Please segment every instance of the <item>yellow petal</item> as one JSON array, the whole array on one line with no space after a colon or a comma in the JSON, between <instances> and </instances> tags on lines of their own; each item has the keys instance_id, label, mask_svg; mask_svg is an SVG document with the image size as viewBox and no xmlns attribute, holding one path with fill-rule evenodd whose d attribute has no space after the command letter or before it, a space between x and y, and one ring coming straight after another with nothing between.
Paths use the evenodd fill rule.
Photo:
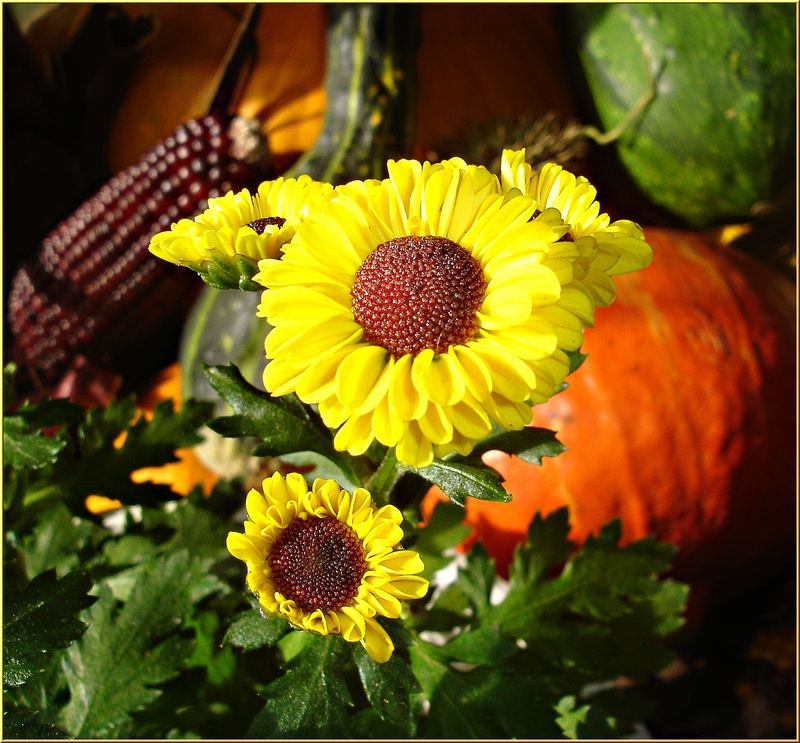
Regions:
<instances>
[{"instance_id":1,"label":"yellow petal","mask_svg":"<svg viewBox=\"0 0 800 743\"><path fill-rule=\"evenodd\" d=\"M421 394L414 384L412 377L412 367L416 357L411 354L406 354L398 359L395 363L389 388L388 398L390 414L402 421L407 421L417 418L424 413L428 401L427 396Z\"/></svg>"},{"instance_id":2,"label":"yellow petal","mask_svg":"<svg viewBox=\"0 0 800 743\"><path fill-rule=\"evenodd\" d=\"M399 462L417 467L423 467L429 465L433 459L433 448L431 443L422 433L416 421L410 421L406 429L397 444L396 449L396 455Z\"/></svg>"},{"instance_id":3,"label":"yellow petal","mask_svg":"<svg viewBox=\"0 0 800 743\"><path fill-rule=\"evenodd\" d=\"M424 569L424 565L418 553L412 550L396 550L387 553L374 561L383 569L396 574L413 574L422 572Z\"/></svg>"},{"instance_id":4,"label":"yellow petal","mask_svg":"<svg viewBox=\"0 0 800 743\"><path fill-rule=\"evenodd\" d=\"M427 398L442 405L452 405L463 397L466 387L466 382L459 366L451 357L450 352L442 354L436 354L430 349L426 349L418 354L414 359L411 372L412 380L416 389Z\"/></svg>"},{"instance_id":5,"label":"yellow petal","mask_svg":"<svg viewBox=\"0 0 800 743\"><path fill-rule=\"evenodd\" d=\"M372 410L388 392L394 364L392 356L382 347L370 345L364 345L357 348L344 358L336 373L336 393L342 403L356 413L365 413Z\"/></svg>"},{"instance_id":6,"label":"yellow petal","mask_svg":"<svg viewBox=\"0 0 800 743\"><path fill-rule=\"evenodd\" d=\"M388 661L393 653L394 647L392 640L378 622L373 619L366 619L365 632L364 636L361 642L362 645L373 660L378 663L383 663Z\"/></svg>"},{"instance_id":7,"label":"yellow petal","mask_svg":"<svg viewBox=\"0 0 800 743\"><path fill-rule=\"evenodd\" d=\"M334 445L337 451L346 451L354 455L362 455L374 440L374 433L372 429L372 414L368 413L364 415L353 416L347 420L334 437Z\"/></svg>"}]
</instances>

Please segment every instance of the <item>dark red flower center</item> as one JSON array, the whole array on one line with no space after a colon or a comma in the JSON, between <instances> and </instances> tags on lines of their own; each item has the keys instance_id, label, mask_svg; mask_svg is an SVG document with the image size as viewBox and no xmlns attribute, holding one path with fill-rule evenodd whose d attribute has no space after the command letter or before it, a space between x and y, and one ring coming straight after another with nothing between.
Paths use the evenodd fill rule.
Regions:
<instances>
[{"instance_id":1,"label":"dark red flower center","mask_svg":"<svg viewBox=\"0 0 800 743\"><path fill-rule=\"evenodd\" d=\"M294 600L303 611L326 610L336 610L347 604L356 594L367 566L363 549L357 536L349 526L332 516L317 518L312 516L306 519L296 518L280 535L273 544L268 560L275 588L287 598Z\"/></svg>"},{"instance_id":2,"label":"dark red flower center","mask_svg":"<svg viewBox=\"0 0 800 743\"><path fill-rule=\"evenodd\" d=\"M364 339L386 349L396 357L430 348L439 353L445 353L449 346L465 343L473 338L477 331L476 313L482 303L486 287L481 265L468 251L449 239L431 236L409 236L392 239L378 246L364 261L357 271L351 291L353 317L364 329Z\"/></svg>"},{"instance_id":3,"label":"dark red flower center","mask_svg":"<svg viewBox=\"0 0 800 743\"><path fill-rule=\"evenodd\" d=\"M283 226L286 220L281 217L267 217L254 220L245 225L250 227L259 235L263 234L264 231L268 225L277 225L279 228Z\"/></svg>"}]
</instances>

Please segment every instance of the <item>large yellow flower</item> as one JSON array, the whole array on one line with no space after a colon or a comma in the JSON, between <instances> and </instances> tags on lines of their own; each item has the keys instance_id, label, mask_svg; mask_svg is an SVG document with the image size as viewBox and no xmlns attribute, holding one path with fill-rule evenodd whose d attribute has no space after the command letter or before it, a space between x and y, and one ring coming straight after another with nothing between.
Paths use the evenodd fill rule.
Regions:
<instances>
[{"instance_id":1,"label":"large yellow flower","mask_svg":"<svg viewBox=\"0 0 800 743\"><path fill-rule=\"evenodd\" d=\"M393 651L393 643L375 616L397 618L401 611L400 600L423 598L428 589L428 581L416 575L425 568L417 552L397 548L402 536L400 510L390 505L375 509L369 492L360 487L351 493L341 489L334 480L316 479L310 489L301 475L294 473L284 478L277 472L263 483L263 495L256 490L249 491L246 502L248 519L245 523L245 534L230 532L227 541L228 551L248 565L247 582L266 612L288 619L294 626L324 635L339 634L348 642L360 642L376 662L387 662Z\"/></svg>"},{"instance_id":2,"label":"large yellow flower","mask_svg":"<svg viewBox=\"0 0 800 743\"><path fill-rule=\"evenodd\" d=\"M251 282L259 259L278 256L282 246L292 239L296 230L310 211L333 190L331 185L315 181L304 175L296 179L278 179L261 183L256 193L252 194L246 189L237 193L230 192L221 197L209 199L209 207L193 219L183 219L172 225L170 230L159 233L152 238L149 249L155 255L164 260L196 270L207 283L222 288L240 287L253 290L261 288Z\"/></svg>"},{"instance_id":3,"label":"large yellow flower","mask_svg":"<svg viewBox=\"0 0 800 743\"><path fill-rule=\"evenodd\" d=\"M359 455L375 440L395 448L399 462L421 467L454 450L466 455L495 425L516 430L531 422L530 402L542 402L560 389L569 367L566 352L580 348L583 327L592 322L593 306L584 293L570 285L578 252L573 242L558 241L567 230L555 209L534 216L538 205L525 194L501 194L499 180L485 169L456 160L433 164L405 160L388 164L389 178L382 181L355 181L337 189L324 207L307 218L279 260L264 260L255 279L267 287L258 310L272 327L265 341L268 363L264 376L265 387L276 396L295 391L305 403L316 404L327 426L337 429L335 447Z\"/></svg>"},{"instance_id":4,"label":"large yellow flower","mask_svg":"<svg viewBox=\"0 0 800 743\"><path fill-rule=\"evenodd\" d=\"M628 220L618 220L612 223L608 215L600 212L600 206L596 199L596 190L585 177L575 175L553 163L545 163L537 174L525 160L525 149L515 151L504 150L501 164L501 177L504 191L515 189L532 197L540 210L556 208L569 226L568 239L574 241L580 257L577 263L575 274L576 284L588 294L595 306L606 307L616 298L611 276L632 272L646 267L652 261L652 251L638 225Z\"/></svg>"}]
</instances>

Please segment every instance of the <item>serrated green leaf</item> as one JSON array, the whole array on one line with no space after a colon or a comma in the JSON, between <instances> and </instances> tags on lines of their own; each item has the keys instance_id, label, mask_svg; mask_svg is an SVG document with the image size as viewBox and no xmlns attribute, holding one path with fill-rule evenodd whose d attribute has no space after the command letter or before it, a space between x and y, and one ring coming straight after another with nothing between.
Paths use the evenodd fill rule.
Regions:
<instances>
[{"instance_id":1,"label":"serrated green leaf","mask_svg":"<svg viewBox=\"0 0 800 743\"><path fill-rule=\"evenodd\" d=\"M22 684L34 674L44 669L50 653L68 646L83 635L87 626L77 618L81 611L92 604L97 599L87 594L93 584L87 574L79 571L58 579L54 571L49 571L34 578L27 586L20 590L4 581L3 634L3 654L4 658L3 679L5 685L16 686Z\"/></svg>"},{"instance_id":2,"label":"serrated green leaf","mask_svg":"<svg viewBox=\"0 0 800 743\"><path fill-rule=\"evenodd\" d=\"M139 566L142 572L127 602L119 610L111 594L106 589L89 614L90 627L80 642L69 647L64 662L64 671L71 694L70 701L62 711L61 724L75 737L112 737L122 735L130 728L131 714L144 708L159 695L157 686L177 675L192 651L192 643L176 634L186 614L202 596L197 594L197 584L208 569L209 562L196 559L187 552L179 552L152 560Z\"/></svg>"},{"instance_id":3,"label":"serrated green leaf","mask_svg":"<svg viewBox=\"0 0 800 743\"><path fill-rule=\"evenodd\" d=\"M232 621L224 637L223 642L247 651L266 646L272 646L291 629L288 621L275 617L265 617L256 608L237 614Z\"/></svg>"},{"instance_id":4,"label":"serrated green leaf","mask_svg":"<svg viewBox=\"0 0 800 743\"><path fill-rule=\"evenodd\" d=\"M528 427L515 431L505 431L493 434L479 442L471 454L463 460L473 462L486 452L495 450L513 454L530 463L540 465L544 456L554 457L566 451L566 447L557 440L555 432L548 429Z\"/></svg>"},{"instance_id":5,"label":"serrated green leaf","mask_svg":"<svg viewBox=\"0 0 800 743\"><path fill-rule=\"evenodd\" d=\"M662 636L666 636L680 629L685 623L684 610L688 602L690 590L689 585L671 579L667 579L660 582L658 589L651 596L649 602L658 618L658 622L655 627L655 631Z\"/></svg>"},{"instance_id":6,"label":"serrated green leaf","mask_svg":"<svg viewBox=\"0 0 800 743\"><path fill-rule=\"evenodd\" d=\"M574 695L568 695L561 699L555 707L558 714L556 721L565 737L572 739L584 738L603 739L611 739L619 737L616 732L614 722L603 715L602 711L589 704L579 705Z\"/></svg>"},{"instance_id":7,"label":"serrated green leaf","mask_svg":"<svg viewBox=\"0 0 800 743\"><path fill-rule=\"evenodd\" d=\"M344 677L344 667L349 655L347 644L341 638L332 636L321 637L309 635L306 645L292 660L281 677L267 686L265 693L267 700L264 708L255 718L248 732L248 737L263 738L288 737L343 737L347 735L349 718L348 709L354 705Z\"/></svg>"},{"instance_id":8,"label":"serrated green leaf","mask_svg":"<svg viewBox=\"0 0 800 743\"><path fill-rule=\"evenodd\" d=\"M67 442L46 436L38 432L32 432L30 426L21 418L17 416L5 416L3 423L3 461L4 467L12 467L20 469L39 469L53 463L57 460L59 452L65 448Z\"/></svg>"},{"instance_id":9,"label":"serrated green leaf","mask_svg":"<svg viewBox=\"0 0 800 743\"><path fill-rule=\"evenodd\" d=\"M210 428L225 437L257 437L262 443L255 452L257 456L279 456L285 454L308 451L315 452L329 459L343 471L351 482L359 481L346 456L335 450L330 431L321 424L314 414L293 395L274 397L250 385L234 365L207 367L205 371L209 382L215 390L234 410L236 415L217 418L209 423Z\"/></svg>"},{"instance_id":10,"label":"serrated green leaf","mask_svg":"<svg viewBox=\"0 0 800 743\"><path fill-rule=\"evenodd\" d=\"M444 553L462 542L470 532L470 527L464 523L465 511L463 507L453 503L439 502L435 507L425 527L419 530L417 539L412 548L419 553L423 561L425 568L422 575L429 579L438 570L445 566L451 560Z\"/></svg>"},{"instance_id":11,"label":"serrated green leaf","mask_svg":"<svg viewBox=\"0 0 800 743\"><path fill-rule=\"evenodd\" d=\"M394 653L386 663L379 664L372 660L363 648L359 646L353 648L353 655L360 679L368 701L383 720L391 724L404 738L413 735L413 720L411 714L410 695L422 689L412 671L409 661L398 652Z\"/></svg>"},{"instance_id":12,"label":"serrated green leaf","mask_svg":"<svg viewBox=\"0 0 800 743\"><path fill-rule=\"evenodd\" d=\"M415 473L429 482L438 486L451 500L460 505L464 505L467 496L481 500L508 502L512 497L502 488L501 479L497 472L485 466L475 466L447 460L435 460L432 464L420 468L403 466L402 469Z\"/></svg>"},{"instance_id":13,"label":"serrated green leaf","mask_svg":"<svg viewBox=\"0 0 800 743\"><path fill-rule=\"evenodd\" d=\"M537 513L529 525L525 542L516 547L509 573L510 581L510 590L515 591L526 585L530 588L546 577L548 571L566 561L574 546L568 539L570 529L568 509L562 508L552 512L546 519Z\"/></svg>"},{"instance_id":14,"label":"serrated green leaf","mask_svg":"<svg viewBox=\"0 0 800 743\"><path fill-rule=\"evenodd\" d=\"M598 536L588 538L581 549L569 559L558 577L549 581L538 580L542 573L565 549L563 539L566 514L558 512L535 527L534 538L518 553L522 556L512 564L511 589L505 601L492 612L495 620L507 623L524 637L527 626L537 624L543 612L569 611L600 620L620 616L631 610L631 598L645 600L658 592L659 582L657 576L668 568L675 548L647 537L622 548L618 544L621 534L619 522L612 522L603 528ZM542 555L550 555L547 559L539 560L536 533L542 538Z\"/></svg>"}]
</instances>

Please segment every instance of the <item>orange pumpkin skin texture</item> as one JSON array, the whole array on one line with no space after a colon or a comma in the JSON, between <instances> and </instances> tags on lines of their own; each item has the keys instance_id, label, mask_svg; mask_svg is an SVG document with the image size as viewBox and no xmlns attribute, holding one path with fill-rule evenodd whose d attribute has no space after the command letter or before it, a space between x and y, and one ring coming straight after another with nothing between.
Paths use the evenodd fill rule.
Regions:
<instances>
[{"instance_id":1,"label":"orange pumpkin skin texture","mask_svg":"<svg viewBox=\"0 0 800 743\"><path fill-rule=\"evenodd\" d=\"M651 534L679 546L675 575L721 595L753 580L788 557L795 533L796 393L794 286L780 276L742 254L723 247L711 248L693 233L650 228L645 232L656 256L650 268L617 279L618 298L610 308L597 312L597 327L586 332L583 350L590 356L569 380L569 388L534 410L534 424L555 430L568 451L537 466L498 452L486 454L487 461L501 472L514 499L506 505L468 500L467 519L505 573L515 544L521 540L533 514L569 506L573 539L580 542L612 518L621 517L626 542Z\"/></svg>"}]
</instances>

